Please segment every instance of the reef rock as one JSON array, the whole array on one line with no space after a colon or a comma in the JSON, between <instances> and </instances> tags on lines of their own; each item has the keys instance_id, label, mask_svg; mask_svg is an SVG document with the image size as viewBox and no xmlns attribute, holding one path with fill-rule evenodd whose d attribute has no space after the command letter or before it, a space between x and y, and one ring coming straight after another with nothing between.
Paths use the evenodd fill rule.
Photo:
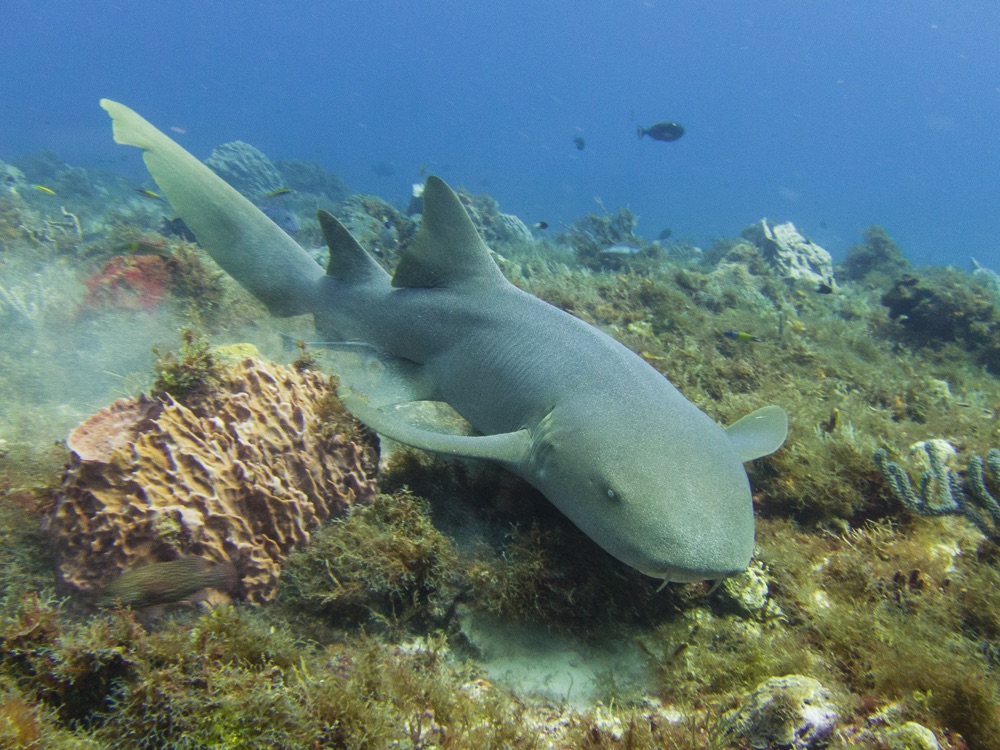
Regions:
<instances>
[{"instance_id":1,"label":"reef rock","mask_svg":"<svg viewBox=\"0 0 1000 750\"><path fill-rule=\"evenodd\" d=\"M260 201L266 194L282 187L282 176L266 155L256 148L242 141L235 141L217 146L205 162L212 170L251 201Z\"/></svg>"},{"instance_id":2,"label":"reef rock","mask_svg":"<svg viewBox=\"0 0 1000 750\"><path fill-rule=\"evenodd\" d=\"M781 278L788 280L805 280L811 283L834 285L834 275L831 254L823 248L802 236L791 222L780 224L771 224L763 218L759 223L748 228L742 233L744 237L754 242L760 249L766 262L774 269Z\"/></svg>"},{"instance_id":3,"label":"reef rock","mask_svg":"<svg viewBox=\"0 0 1000 750\"><path fill-rule=\"evenodd\" d=\"M346 199L350 194L350 190L342 178L333 173L327 172L317 162L302 160L277 160L272 163L280 174L284 186L291 188L301 193L308 193L325 196L331 203L338 203Z\"/></svg>"},{"instance_id":4,"label":"reef rock","mask_svg":"<svg viewBox=\"0 0 1000 750\"><path fill-rule=\"evenodd\" d=\"M754 561L744 572L738 575L723 579L722 583L717 592L717 599L726 610L748 617L762 610L767 606L769 598L769 577L763 565L758 561Z\"/></svg>"},{"instance_id":5,"label":"reef rock","mask_svg":"<svg viewBox=\"0 0 1000 750\"><path fill-rule=\"evenodd\" d=\"M282 561L293 548L309 541L311 529L355 502L369 502L376 492L374 477L377 460L371 447L346 437L352 426L346 414L333 425L329 416L335 401L331 386L322 375L246 359L231 368L223 386L190 407L166 398L120 399L91 417L70 434L67 442L73 454L49 525L59 551L61 579L84 594L95 594L123 571L145 564L191 556L234 565L242 582L242 593L250 602L261 603L275 596Z\"/></svg>"},{"instance_id":6,"label":"reef rock","mask_svg":"<svg viewBox=\"0 0 1000 750\"><path fill-rule=\"evenodd\" d=\"M740 707L726 715L727 733L746 742L753 748L781 747L802 750L819 747L832 731L839 715L835 706L831 703L829 691L813 678L800 675L788 675L769 679L759 685Z\"/></svg>"},{"instance_id":7,"label":"reef rock","mask_svg":"<svg viewBox=\"0 0 1000 750\"><path fill-rule=\"evenodd\" d=\"M15 192L19 190L26 190L28 186L26 180L25 176L21 170L14 166L0 160L0 194Z\"/></svg>"},{"instance_id":8,"label":"reef rock","mask_svg":"<svg viewBox=\"0 0 1000 750\"><path fill-rule=\"evenodd\" d=\"M940 745L934 733L929 729L915 722L909 721L901 726L892 728L886 731L884 735L885 743L890 750L940 750Z\"/></svg>"}]
</instances>

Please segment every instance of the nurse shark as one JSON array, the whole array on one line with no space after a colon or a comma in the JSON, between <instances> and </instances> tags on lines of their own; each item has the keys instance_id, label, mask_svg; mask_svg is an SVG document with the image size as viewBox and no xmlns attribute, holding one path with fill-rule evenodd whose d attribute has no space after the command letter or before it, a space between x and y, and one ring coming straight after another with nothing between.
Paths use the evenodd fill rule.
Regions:
<instances>
[{"instance_id":1,"label":"nurse shark","mask_svg":"<svg viewBox=\"0 0 1000 750\"><path fill-rule=\"evenodd\" d=\"M126 106L106 99L100 103L112 118L115 142L140 148L153 179L205 250L233 277L278 316L312 313L318 333L355 351L359 364L343 367L339 395L353 415L381 435L427 451L496 462L535 487L605 551L634 568L665 583L720 579L746 569L755 546L751 488L743 463L778 450L787 435L787 415L777 406L765 406L724 429L703 413L643 359L602 331L518 288L505 279L455 193L437 176L426 179L421 228L390 277L333 216L321 210L318 217L331 254L326 272L299 245L250 202L170 138ZM479 434L413 420L411 404L422 401L445 402Z\"/></svg>"}]
</instances>

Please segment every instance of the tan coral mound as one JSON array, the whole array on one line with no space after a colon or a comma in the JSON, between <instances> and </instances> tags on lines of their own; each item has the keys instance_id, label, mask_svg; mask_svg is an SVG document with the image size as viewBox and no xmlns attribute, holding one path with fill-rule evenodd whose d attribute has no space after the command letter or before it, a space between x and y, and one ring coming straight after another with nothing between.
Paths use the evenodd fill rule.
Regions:
<instances>
[{"instance_id":1,"label":"tan coral mound","mask_svg":"<svg viewBox=\"0 0 1000 750\"><path fill-rule=\"evenodd\" d=\"M237 566L246 599L258 604L274 597L282 561L293 547L309 542L309 530L356 501L369 501L376 492L374 476L377 461L369 445L353 441L324 422L320 413L329 413L333 391L322 375L247 359L230 369L224 385L189 408L170 399L121 399L91 417L70 434L68 444L73 454L51 522L59 553L62 578L84 593L94 593L123 571L147 563L192 555Z\"/></svg>"}]
</instances>

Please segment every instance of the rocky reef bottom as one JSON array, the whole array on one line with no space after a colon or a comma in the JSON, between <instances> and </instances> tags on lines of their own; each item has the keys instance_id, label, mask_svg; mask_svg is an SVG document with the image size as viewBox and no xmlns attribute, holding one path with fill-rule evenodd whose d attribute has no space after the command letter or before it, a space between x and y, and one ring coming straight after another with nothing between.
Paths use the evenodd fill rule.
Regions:
<instances>
[{"instance_id":1,"label":"rocky reef bottom","mask_svg":"<svg viewBox=\"0 0 1000 750\"><path fill-rule=\"evenodd\" d=\"M558 237L542 239L486 196L461 195L507 277L521 287L617 337L670 379L690 399L723 425L772 402L790 414L790 438L778 453L748 465L757 517L757 551L748 571L730 580L665 588L608 557L529 487L496 468L444 459L379 443L337 401L335 369L304 319L274 320L219 270L175 224L168 210L124 181L46 162L55 197L12 182L0 196L0 586L0 747L53 748L992 748L1000 746L1000 386L1000 281L988 269L914 268L884 230L870 227L839 265L788 225L757 224L704 250L684 241L646 242L626 209L583 218ZM336 213L389 269L420 222L379 198L339 195ZM284 200L296 219L296 238L322 262L318 228L304 207L334 199L303 182Z\"/></svg>"}]
</instances>

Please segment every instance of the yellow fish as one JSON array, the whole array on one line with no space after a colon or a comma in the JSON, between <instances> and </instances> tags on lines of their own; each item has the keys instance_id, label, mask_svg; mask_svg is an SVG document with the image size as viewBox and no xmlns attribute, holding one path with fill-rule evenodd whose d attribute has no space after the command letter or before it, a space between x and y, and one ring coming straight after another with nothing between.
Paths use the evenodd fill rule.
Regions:
<instances>
[{"instance_id":1,"label":"yellow fish","mask_svg":"<svg viewBox=\"0 0 1000 750\"><path fill-rule=\"evenodd\" d=\"M141 195L152 199L159 200L163 200L163 196L151 190L147 189L136 188L135 192Z\"/></svg>"},{"instance_id":2,"label":"yellow fish","mask_svg":"<svg viewBox=\"0 0 1000 750\"><path fill-rule=\"evenodd\" d=\"M294 189L287 187L282 187L267 193L263 197L264 199L268 199L285 195L296 192Z\"/></svg>"},{"instance_id":3,"label":"yellow fish","mask_svg":"<svg viewBox=\"0 0 1000 750\"><path fill-rule=\"evenodd\" d=\"M48 195L55 196L56 192L50 188L39 184L32 185L35 189Z\"/></svg>"},{"instance_id":4,"label":"yellow fish","mask_svg":"<svg viewBox=\"0 0 1000 750\"><path fill-rule=\"evenodd\" d=\"M722 335L730 339L746 343L751 342L761 342L760 338L749 333L736 330L727 330L722 333Z\"/></svg>"}]
</instances>

